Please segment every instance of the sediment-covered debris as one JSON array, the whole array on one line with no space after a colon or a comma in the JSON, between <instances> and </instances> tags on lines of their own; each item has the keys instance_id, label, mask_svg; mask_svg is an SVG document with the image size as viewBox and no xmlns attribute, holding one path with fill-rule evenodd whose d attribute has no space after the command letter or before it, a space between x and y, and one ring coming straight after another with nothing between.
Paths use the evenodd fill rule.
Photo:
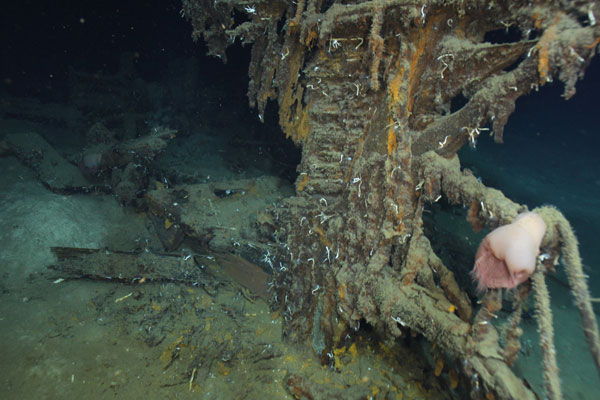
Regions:
<instances>
[{"instance_id":1,"label":"sediment-covered debris","mask_svg":"<svg viewBox=\"0 0 600 400\"><path fill-rule=\"evenodd\" d=\"M160 254L147 251L132 252L120 251L114 251L107 249L72 248L67 247L52 247L52 252L56 255L58 263L49 267L58 272L64 277L79 279L85 278L90 279L124 282L134 284L140 281L176 282L196 286L200 285L204 286L210 280L210 276L202 269L197 258L201 256L190 253L185 254Z\"/></svg>"},{"instance_id":2,"label":"sediment-covered debris","mask_svg":"<svg viewBox=\"0 0 600 400\"><path fill-rule=\"evenodd\" d=\"M224 253L233 252L262 265L268 270L274 268L273 260L261 261L268 249L259 233L256 225L267 206L281 199L284 193L279 178L264 176L254 179L245 179L177 186L166 188L159 184L157 189L148 192L146 197L150 211L155 217L155 225L165 239L162 243L167 247L173 247L172 240L179 240L167 232L181 232L212 251Z\"/></svg>"},{"instance_id":3,"label":"sediment-covered debris","mask_svg":"<svg viewBox=\"0 0 600 400\"><path fill-rule=\"evenodd\" d=\"M79 168L71 163L66 159L47 142L43 137L36 133L32 132L17 134L9 134L5 136L0 145L4 149L0 154L0 156L4 156L13 155L23 163L33 170L42 184L52 191L65 193L69 192L86 191L92 190L92 183L87 180Z\"/></svg>"}]
</instances>

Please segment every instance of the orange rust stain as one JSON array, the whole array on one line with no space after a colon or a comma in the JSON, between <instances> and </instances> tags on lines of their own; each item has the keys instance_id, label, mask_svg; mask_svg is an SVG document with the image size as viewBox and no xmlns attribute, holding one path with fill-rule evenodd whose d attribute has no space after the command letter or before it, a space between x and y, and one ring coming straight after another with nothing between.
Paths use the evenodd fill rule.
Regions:
<instances>
[{"instance_id":1,"label":"orange rust stain","mask_svg":"<svg viewBox=\"0 0 600 400\"><path fill-rule=\"evenodd\" d=\"M432 31L432 27L436 24L433 22L428 22L423 29L419 29L420 33L416 48L410 60L410 67L408 81L407 110L410 114L412 111L415 99L414 96L420 80L420 74L417 73L419 68L419 62L424 52L425 47L432 38L430 38Z\"/></svg>"},{"instance_id":2,"label":"orange rust stain","mask_svg":"<svg viewBox=\"0 0 600 400\"><path fill-rule=\"evenodd\" d=\"M308 115L307 109L308 110L312 104L312 101L308 106L302 109L302 112L299 120L297 134L299 141L304 141L308 136L310 131L310 127Z\"/></svg>"},{"instance_id":3,"label":"orange rust stain","mask_svg":"<svg viewBox=\"0 0 600 400\"><path fill-rule=\"evenodd\" d=\"M313 47L316 42L317 38L318 40L318 36L317 32L313 31L310 31L307 35L306 39L305 40L305 45L310 49Z\"/></svg>"},{"instance_id":4,"label":"orange rust stain","mask_svg":"<svg viewBox=\"0 0 600 400\"><path fill-rule=\"evenodd\" d=\"M548 46L541 46L539 53L538 71L540 78L540 82L545 85L550 70L549 67L549 51Z\"/></svg>"},{"instance_id":5,"label":"orange rust stain","mask_svg":"<svg viewBox=\"0 0 600 400\"><path fill-rule=\"evenodd\" d=\"M443 359L442 358L438 358L436 364L436 365L434 373L436 377L440 375L443 369L444 363Z\"/></svg>"},{"instance_id":6,"label":"orange rust stain","mask_svg":"<svg viewBox=\"0 0 600 400\"><path fill-rule=\"evenodd\" d=\"M543 18L542 19L539 13L534 13L533 12L532 17L534 20L534 25L536 29L540 29L542 28Z\"/></svg>"},{"instance_id":7,"label":"orange rust stain","mask_svg":"<svg viewBox=\"0 0 600 400\"><path fill-rule=\"evenodd\" d=\"M541 85L545 84L550 76L550 70L549 59L551 42L557 38L557 25L561 18L561 14L555 17L555 18L552 24L544 33L536 46L539 52L538 63L538 71Z\"/></svg>"},{"instance_id":8,"label":"orange rust stain","mask_svg":"<svg viewBox=\"0 0 600 400\"><path fill-rule=\"evenodd\" d=\"M308 183L310 179L308 175L305 174L300 181L297 186L297 190L299 191L303 191L304 188Z\"/></svg>"},{"instance_id":9,"label":"orange rust stain","mask_svg":"<svg viewBox=\"0 0 600 400\"><path fill-rule=\"evenodd\" d=\"M400 215L396 217L400 222L397 226L393 229L401 235L403 235L405 231L405 227L401 220L401 216Z\"/></svg>"},{"instance_id":10,"label":"orange rust stain","mask_svg":"<svg viewBox=\"0 0 600 400\"><path fill-rule=\"evenodd\" d=\"M451 389L456 389L458 386L458 374L455 368L451 368L453 369L450 369L449 374L450 385Z\"/></svg>"},{"instance_id":11,"label":"orange rust stain","mask_svg":"<svg viewBox=\"0 0 600 400\"><path fill-rule=\"evenodd\" d=\"M325 233L320 227L316 226L314 228L313 226L313 231L317 233L319 235L321 243L329 247L331 246L331 242L327 239Z\"/></svg>"},{"instance_id":12,"label":"orange rust stain","mask_svg":"<svg viewBox=\"0 0 600 400\"><path fill-rule=\"evenodd\" d=\"M470 23L471 23L469 19L465 18L460 18L457 22L456 27L454 30L454 32L458 38L463 39L465 39L467 35L466 33Z\"/></svg>"},{"instance_id":13,"label":"orange rust stain","mask_svg":"<svg viewBox=\"0 0 600 400\"><path fill-rule=\"evenodd\" d=\"M588 45L584 45L584 47L589 48L593 48L600 43L600 37L596 38L592 44Z\"/></svg>"},{"instance_id":14,"label":"orange rust stain","mask_svg":"<svg viewBox=\"0 0 600 400\"><path fill-rule=\"evenodd\" d=\"M397 75L390 81L388 86L389 90L389 94L391 99L390 106L399 102L400 100L400 86L402 82L402 78L404 74L404 69L405 68L401 67Z\"/></svg>"},{"instance_id":15,"label":"orange rust stain","mask_svg":"<svg viewBox=\"0 0 600 400\"><path fill-rule=\"evenodd\" d=\"M346 283L343 283L342 285L338 287L338 292L340 300L344 300L345 294Z\"/></svg>"},{"instance_id":16,"label":"orange rust stain","mask_svg":"<svg viewBox=\"0 0 600 400\"><path fill-rule=\"evenodd\" d=\"M388 132L387 143L387 147L388 155L390 155L396 150L397 146L397 140L396 136L394 132L393 119L389 119L391 120L390 124L391 124L389 129Z\"/></svg>"},{"instance_id":17,"label":"orange rust stain","mask_svg":"<svg viewBox=\"0 0 600 400\"><path fill-rule=\"evenodd\" d=\"M280 93L279 98L281 102L279 109L279 118L280 124L287 137L290 137L295 143L299 143L305 140L310 131L308 111L311 107L311 103L303 107L302 97L304 92L304 87L298 83L299 72L302 67L304 59L304 49L299 46L290 49L290 53L288 57L289 77L284 87L280 88Z\"/></svg>"},{"instance_id":18,"label":"orange rust stain","mask_svg":"<svg viewBox=\"0 0 600 400\"><path fill-rule=\"evenodd\" d=\"M431 178L427 181L426 186L426 192L429 197L433 197L433 186L434 180L435 179Z\"/></svg>"},{"instance_id":19,"label":"orange rust stain","mask_svg":"<svg viewBox=\"0 0 600 400\"><path fill-rule=\"evenodd\" d=\"M480 205L476 200L472 201L466 218L473 228L474 232L479 232L485 225L479 220L479 214L481 210Z\"/></svg>"}]
</instances>

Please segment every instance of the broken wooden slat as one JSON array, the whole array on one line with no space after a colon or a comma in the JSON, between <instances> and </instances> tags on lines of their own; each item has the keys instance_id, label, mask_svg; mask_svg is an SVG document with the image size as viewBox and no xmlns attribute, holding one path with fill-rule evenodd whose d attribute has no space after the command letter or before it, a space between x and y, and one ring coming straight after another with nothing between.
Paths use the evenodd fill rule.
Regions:
<instances>
[{"instance_id":1,"label":"broken wooden slat","mask_svg":"<svg viewBox=\"0 0 600 400\"><path fill-rule=\"evenodd\" d=\"M51 251L57 256L59 262L49 267L54 270L59 271L73 278L85 278L105 280L115 280L133 283L138 280L145 279L151 281L169 281L201 285L205 284L209 277L206 272L199 268L193 256L183 256L179 254L160 254L149 252L135 252L113 251L98 249L62 247L52 247Z\"/></svg>"}]
</instances>

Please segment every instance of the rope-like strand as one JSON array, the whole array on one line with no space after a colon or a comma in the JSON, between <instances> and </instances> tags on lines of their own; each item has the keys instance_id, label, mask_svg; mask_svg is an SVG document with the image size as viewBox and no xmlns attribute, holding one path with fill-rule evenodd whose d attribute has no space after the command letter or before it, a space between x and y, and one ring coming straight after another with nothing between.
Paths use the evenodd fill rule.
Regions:
<instances>
[{"instance_id":1,"label":"rope-like strand","mask_svg":"<svg viewBox=\"0 0 600 400\"><path fill-rule=\"evenodd\" d=\"M556 352L554 342L554 332L552 322L552 312L550 306L550 296L545 281L544 267L538 263L538 267L531 278L533 286L535 305L535 314L538 325L540 341L543 359L545 388L547 397L552 400L558 400L562 399L558 369L556 358Z\"/></svg>"},{"instance_id":2,"label":"rope-like strand","mask_svg":"<svg viewBox=\"0 0 600 400\"><path fill-rule=\"evenodd\" d=\"M578 242L571 226L567 219L555 208L547 206L534 210L543 217L548 226L555 226L558 232L558 238L550 238L551 241L558 240L561 246L561 251L569 284L572 292L575 299L575 303L581 314L583 330L598 372L600 375L600 337L596 317L592 307L592 303L589 290L583 268L578 246ZM546 234L552 236L555 234L551 231Z\"/></svg>"}]
</instances>

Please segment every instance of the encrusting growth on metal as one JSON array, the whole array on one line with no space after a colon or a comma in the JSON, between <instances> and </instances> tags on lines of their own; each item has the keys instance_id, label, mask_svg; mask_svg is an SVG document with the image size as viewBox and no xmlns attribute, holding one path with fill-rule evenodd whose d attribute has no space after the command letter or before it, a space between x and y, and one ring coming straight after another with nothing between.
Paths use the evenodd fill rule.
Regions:
<instances>
[{"instance_id":1,"label":"encrusting growth on metal","mask_svg":"<svg viewBox=\"0 0 600 400\"><path fill-rule=\"evenodd\" d=\"M184 15L193 25L193 39L204 39L211 54L226 61L226 48L236 42L252 46L249 74L248 100L262 121L268 99L277 101L281 128L302 150L295 195L268 208L268 240L277 245L268 260L276 265L270 285L271 306L282 311L287 336L309 344L324 363L343 338L365 321L383 338L397 338L409 332L419 333L447 353L459 359L473 397L488 395L500 399L532 399L536 396L511 369L518 347L520 308L518 304L504 332L504 349L499 344L500 335L489 321L497 306L497 294L489 299L486 317L479 311L473 322L470 300L451 271L434 252L422 228L423 207L442 199L452 205L470 207L469 220L475 229L504 225L525 209L461 169L456 152L467 143L475 146L480 134L490 134L501 144L504 128L518 98L556 78L563 82L567 99L575 93L575 85L596 52L600 28L589 16L589 9L600 10L600 2L475 2L378 0L347 2L316 0L294 2L258 0L252 3L253 13L246 11L247 1L182 0ZM552 257L562 254L590 346L598 364L598 336L574 236L559 211L539 210L549 228L541 250ZM485 33L494 32L501 36L509 27L517 33L516 38L506 34L501 43L490 43ZM456 98L464 98L464 105L456 110L451 106ZM547 395L559 393L552 382ZM540 271L534 281L544 280Z\"/></svg>"}]
</instances>

